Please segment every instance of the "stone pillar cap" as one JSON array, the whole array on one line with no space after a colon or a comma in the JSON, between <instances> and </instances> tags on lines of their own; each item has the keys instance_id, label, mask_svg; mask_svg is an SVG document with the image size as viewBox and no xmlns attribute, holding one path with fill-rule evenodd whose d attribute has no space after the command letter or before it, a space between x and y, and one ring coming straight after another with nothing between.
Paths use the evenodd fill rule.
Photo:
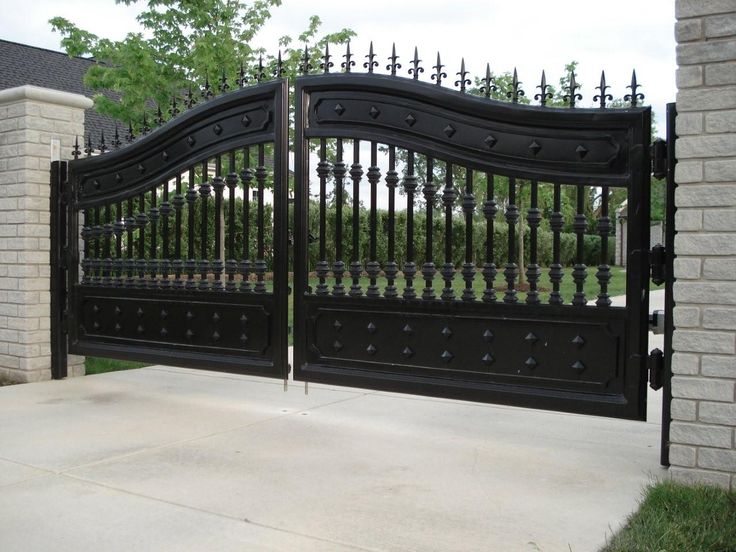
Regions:
<instances>
[{"instance_id":1,"label":"stone pillar cap","mask_svg":"<svg viewBox=\"0 0 736 552\"><path fill-rule=\"evenodd\" d=\"M93 101L84 95L46 88L30 85L25 85L17 87L3 90L0 90L0 105L26 100L31 100L51 104L82 109L88 109L93 107Z\"/></svg>"}]
</instances>

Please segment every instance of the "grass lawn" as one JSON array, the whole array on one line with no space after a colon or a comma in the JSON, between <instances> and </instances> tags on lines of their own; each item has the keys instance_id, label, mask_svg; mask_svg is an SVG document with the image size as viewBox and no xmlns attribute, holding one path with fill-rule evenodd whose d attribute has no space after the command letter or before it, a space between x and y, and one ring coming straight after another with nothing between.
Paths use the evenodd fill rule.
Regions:
<instances>
[{"instance_id":1,"label":"grass lawn","mask_svg":"<svg viewBox=\"0 0 736 552\"><path fill-rule=\"evenodd\" d=\"M648 488L638 511L631 515L626 525L601 552L736 552L736 493L707 486L691 486L670 482L662 482Z\"/></svg>"},{"instance_id":2,"label":"grass lawn","mask_svg":"<svg viewBox=\"0 0 736 552\"><path fill-rule=\"evenodd\" d=\"M147 363L143 363L130 361L124 361L106 358L90 357L85 357L85 369L86 375L95 374L139 368L149 365Z\"/></svg>"}]
</instances>

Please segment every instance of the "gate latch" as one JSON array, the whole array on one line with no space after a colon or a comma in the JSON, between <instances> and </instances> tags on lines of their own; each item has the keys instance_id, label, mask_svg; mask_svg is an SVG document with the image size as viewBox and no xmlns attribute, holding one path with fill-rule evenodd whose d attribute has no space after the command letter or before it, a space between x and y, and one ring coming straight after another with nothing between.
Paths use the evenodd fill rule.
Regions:
<instances>
[{"instance_id":1,"label":"gate latch","mask_svg":"<svg viewBox=\"0 0 736 552\"><path fill-rule=\"evenodd\" d=\"M663 385L664 373L664 354L660 349L656 348L651 351L648 357L649 385L654 391L661 389Z\"/></svg>"},{"instance_id":2,"label":"gate latch","mask_svg":"<svg viewBox=\"0 0 736 552\"><path fill-rule=\"evenodd\" d=\"M657 139L651 144L651 153L652 173L655 178L662 179L667 175L667 144L665 140Z\"/></svg>"},{"instance_id":3,"label":"gate latch","mask_svg":"<svg viewBox=\"0 0 736 552\"><path fill-rule=\"evenodd\" d=\"M650 251L649 258L651 273L651 279L656 285L660 285L666 281L666 259L667 253L665 247L660 244L656 244Z\"/></svg>"}]
</instances>

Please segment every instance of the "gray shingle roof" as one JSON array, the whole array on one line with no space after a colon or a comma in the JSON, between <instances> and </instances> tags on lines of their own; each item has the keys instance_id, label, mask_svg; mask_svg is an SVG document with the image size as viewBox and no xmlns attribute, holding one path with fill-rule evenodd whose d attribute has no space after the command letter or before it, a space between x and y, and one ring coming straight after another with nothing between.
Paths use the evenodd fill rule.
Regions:
<instances>
[{"instance_id":1,"label":"gray shingle roof","mask_svg":"<svg viewBox=\"0 0 736 552\"><path fill-rule=\"evenodd\" d=\"M23 44L0 40L0 90L26 85L31 85L80 94L91 98L95 93L84 87L83 80L84 75L93 62L90 58L70 57L67 54ZM97 113L93 108L85 111L85 133L91 135L93 143L97 145L101 131L104 131L108 147L115 130L115 119ZM119 133L124 134L122 122Z\"/></svg>"}]
</instances>

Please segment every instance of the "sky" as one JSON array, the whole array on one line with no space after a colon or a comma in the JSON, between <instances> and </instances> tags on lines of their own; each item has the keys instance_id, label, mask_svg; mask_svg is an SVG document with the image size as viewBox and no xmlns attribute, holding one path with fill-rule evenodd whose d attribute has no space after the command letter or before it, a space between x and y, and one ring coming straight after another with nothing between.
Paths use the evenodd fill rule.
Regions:
<instances>
[{"instance_id":1,"label":"sky","mask_svg":"<svg viewBox=\"0 0 736 552\"><path fill-rule=\"evenodd\" d=\"M405 72L416 45L428 72L439 48L451 78L458 69L463 56L472 75L483 76L487 62L495 74L518 69L522 86L532 98L544 68L549 83L556 83L562 75L565 64L573 60L579 62L578 79L583 85L583 106L592 104L601 70L605 70L611 93L618 98L626 94L632 69L636 69L646 100L653 108L662 134L665 104L675 99L674 0L618 0L614 3L586 1L568 2L529 0L514 2L507 0L283 0L282 6L274 9L270 20L256 39L256 45L275 51L280 35L296 36L307 27L309 16L316 14L323 20L323 32L333 32L349 26L357 33L352 50L361 56L367 53L369 41L373 41L383 68L394 41ZM48 20L55 16L63 16L86 30L107 38L122 39L127 33L140 30L135 17L145 4L141 2L128 6L114 4L114 0L36 0L20 3L15 0L0 0L0 38L60 51L60 36L52 32Z\"/></svg>"}]
</instances>

